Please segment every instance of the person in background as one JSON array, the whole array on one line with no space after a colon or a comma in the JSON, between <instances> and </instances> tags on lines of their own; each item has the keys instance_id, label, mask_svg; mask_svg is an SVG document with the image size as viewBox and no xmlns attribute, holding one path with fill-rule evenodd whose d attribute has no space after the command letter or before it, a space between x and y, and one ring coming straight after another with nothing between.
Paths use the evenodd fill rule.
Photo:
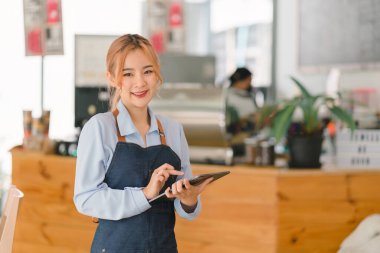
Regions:
<instances>
[{"instance_id":1,"label":"person in background","mask_svg":"<svg viewBox=\"0 0 380 253\"><path fill-rule=\"evenodd\" d=\"M190 185L188 178L192 178L188 146L182 126L168 118L154 114L148 105L162 83L159 64L157 56L148 40L138 34L127 34L116 39L109 48L106 60L107 66L107 75L111 97L111 110L94 116L86 123L80 135L78 147L74 195L74 202L78 211L83 214L98 218L98 224L91 248L91 252L121 253L126 252L159 252L174 253L178 251L174 233L175 211L183 218L191 220L198 216L201 208L200 195L212 178L197 186ZM148 202L163 191L167 197Z\"/></svg>"},{"instance_id":2,"label":"person in background","mask_svg":"<svg viewBox=\"0 0 380 253\"><path fill-rule=\"evenodd\" d=\"M257 108L254 97L252 85L251 86L253 73L244 67L236 69L234 73L230 77L230 86L227 91L226 104L227 132L233 136L232 141L233 148L236 155L244 155L244 139L253 134L254 130L254 114Z\"/></svg>"}]
</instances>

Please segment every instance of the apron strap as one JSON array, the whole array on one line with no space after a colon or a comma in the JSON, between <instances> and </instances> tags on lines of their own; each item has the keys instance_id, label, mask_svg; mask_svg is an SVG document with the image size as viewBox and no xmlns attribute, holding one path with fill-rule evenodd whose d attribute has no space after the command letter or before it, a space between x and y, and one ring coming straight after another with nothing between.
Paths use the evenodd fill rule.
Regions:
<instances>
[{"instance_id":1,"label":"apron strap","mask_svg":"<svg viewBox=\"0 0 380 253\"><path fill-rule=\"evenodd\" d=\"M117 117L119 113L118 109L116 109L112 112L115 118L117 131L118 139L119 142L126 142L126 140L125 136L121 136L117 121ZM161 144L163 145L167 145L166 140L166 139L161 122L157 118L157 124L160 137Z\"/></svg>"},{"instance_id":2,"label":"apron strap","mask_svg":"<svg viewBox=\"0 0 380 253\"><path fill-rule=\"evenodd\" d=\"M161 144L166 145L167 145L166 142L166 138L164 133L163 128L160 121L157 118L157 123L160 137L161 143Z\"/></svg>"},{"instance_id":3,"label":"apron strap","mask_svg":"<svg viewBox=\"0 0 380 253\"><path fill-rule=\"evenodd\" d=\"M116 125L117 131L118 141L121 142L126 142L126 140L125 136L121 136L117 121L117 117L119 113L118 109L116 109L112 112L115 118Z\"/></svg>"}]
</instances>

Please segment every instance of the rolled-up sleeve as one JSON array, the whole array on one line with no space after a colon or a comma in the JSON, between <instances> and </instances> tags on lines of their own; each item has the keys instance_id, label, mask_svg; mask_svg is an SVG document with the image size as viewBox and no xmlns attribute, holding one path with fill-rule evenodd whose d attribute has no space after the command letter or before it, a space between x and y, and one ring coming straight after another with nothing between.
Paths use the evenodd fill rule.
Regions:
<instances>
[{"instance_id":1,"label":"rolled-up sleeve","mask_svg":"<svg viewBox=\"0 0 380 253\"><path fill-rule=\"evenodd\" d=\"M190 162L189 150L188 145L182 125L180 125L180 150L181 168L184 173L184 175L180 177L177 178L179 179L184 178L188 178L188 179L192 178L192 174ZM198 196L198 200L197 205L195 209L192 213L187 213L183 208L181 204L179 199L175 199L174 203L176 212L183 218L190 220L192 220L196 218L199 214L201 210L201 205L200 196Z\"/></svg>"},{"instance_id":2,"label":"rolled-up sleeve","mask_svg":"<svg viewBox=\"0 0 380 253\"><path fill-rule=\"evenodd\" d=\"M110 132L99 119L93 117L83 128L79 139L77 157L74 196L74 202L77 209L80 213L90 216L97 217L102 219L117 220L137 215L145 211L151 207L144 195L141 188L126 188L123 190L109 188L104 181L107 168L107 162L112 152L104 144L104 138L109 138L106 133Z\"/></svg>"}]
</instances>

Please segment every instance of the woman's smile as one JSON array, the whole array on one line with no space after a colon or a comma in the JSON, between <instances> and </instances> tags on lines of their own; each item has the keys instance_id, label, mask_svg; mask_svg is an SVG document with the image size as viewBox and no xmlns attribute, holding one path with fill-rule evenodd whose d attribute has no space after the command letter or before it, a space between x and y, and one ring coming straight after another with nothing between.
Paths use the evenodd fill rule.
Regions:
<instances>
[{"instance_id":1,"label":"woman's smile","mask_svg":"<svg viewBox=\"0 0 380 253\"><path fill-rule=\"evenodd\" d=\"M148 90L144 90L144 91L131 92L132 95L138 98L144 98L148 92Z\"/></svg>"}]
</instances>

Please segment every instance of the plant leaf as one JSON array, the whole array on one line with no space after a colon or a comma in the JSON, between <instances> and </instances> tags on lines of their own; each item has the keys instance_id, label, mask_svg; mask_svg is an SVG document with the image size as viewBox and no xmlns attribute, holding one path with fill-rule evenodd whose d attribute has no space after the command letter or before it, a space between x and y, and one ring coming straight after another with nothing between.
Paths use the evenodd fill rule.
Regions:
<instances>
[{"instance_id":1,"label":"plant leaf","mask_svg":"<svg viewBox=\"0 0 380 253\"><path fill-rule=\"evenodd\" d=\"M321 96L319 94L318 96L302 97L300 104L301 109L303 110L304 126L307 133L310 133L315 131L319 129L318 112L317 108L314 106L316 102Z\"/></svg>"},{"instance_id":2,"label":"plant leaf","mask_svg":"<svg viewBox=\"0 0 380 253\"><path fill-rule=\"evenodd\" d=\"M340 107L334 105L330 108L329 108L332 113L338 118L347 124L351 131L355 130L356 126L355 127L355 123L352 117L348 112L344 110Z\"/></svg>"},{"instance_id":3,"label":"plant leaf","mask_svg":"<svg viewBox=\"0 0 380 253\"><path fill-rule=\"evenodd\" d=\"M276 114L275 119L273 124L273 128L274 136L277 142L279 142L285 135L288 129L292 119L292 116L298 104L298 100L296 99L287 104L287 105Z\"/></svg>"},{"instance_id":4,"label":"plant leaf","mask_svg":"<svg viewBox=\"0 0 380 253\"><path fill-rule=\"evenodd\" d=\"M314 109L314 110L311 111L308 120L308 122L305 121L305 131L310 134L311 133L315 132L320 129L320 121L318 119L318 111Z\"/></svg>"},{"instance_id":5,"label":"plant leaf","mask_svg":"<svg viewBox=\"0 0 380 253\"><path fill-rule=\"evenodd\" d=\"M311 97L311 95L305 87L299 80L292 76L290 76L290 77L298 87L301 90L302 96L307 97Z\"/></svg>"},{"instance_id":6,"label":"plant leaf","mask_svg":"<svg viewBox=\"0 0 380 253\"><path fill-rule=\"evenodd\" d=\"M262 107L257 111L256 126L257 129L260 129L271 122L271 120L277 112L278 108L278 104L277 103L273 103L275 104L265 105Z\"/></svg>"}]
</instances>

